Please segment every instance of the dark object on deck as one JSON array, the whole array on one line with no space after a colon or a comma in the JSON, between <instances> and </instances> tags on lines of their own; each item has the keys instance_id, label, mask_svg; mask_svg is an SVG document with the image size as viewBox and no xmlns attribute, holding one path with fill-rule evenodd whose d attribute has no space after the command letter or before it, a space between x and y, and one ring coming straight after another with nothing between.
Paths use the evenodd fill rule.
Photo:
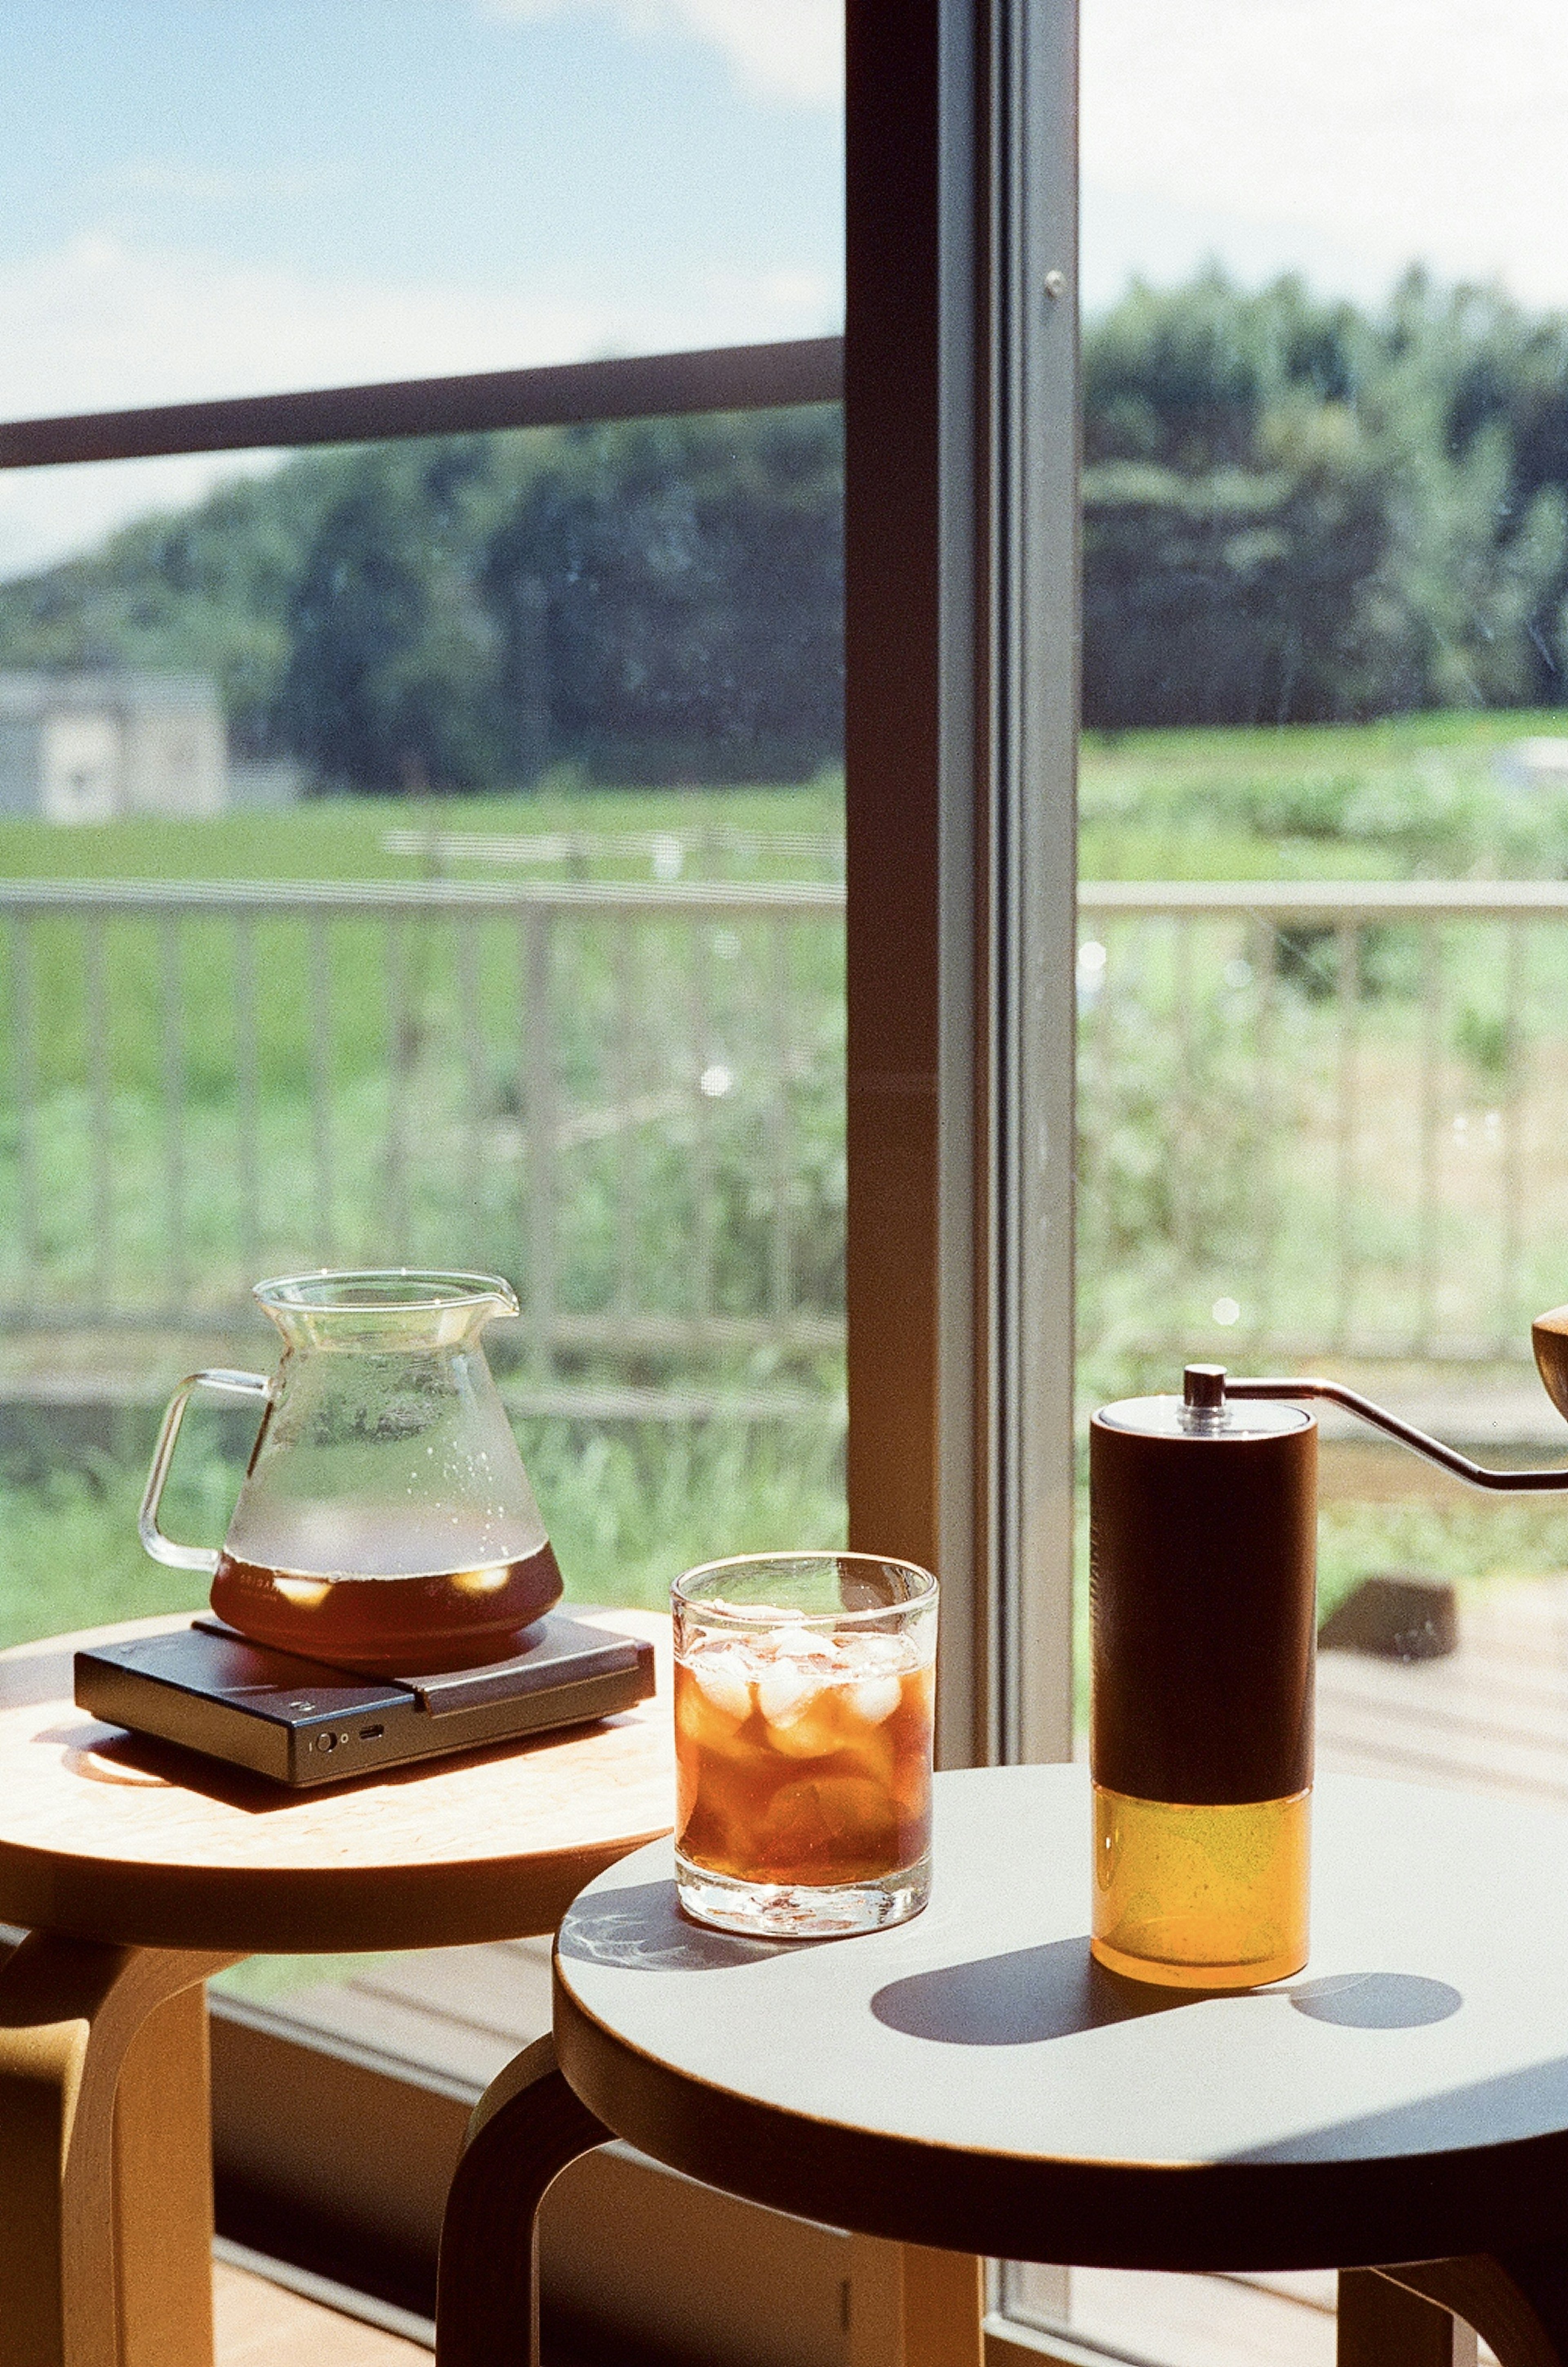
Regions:
<instances>
[{"instance_id":1,"label":"dark object on deck","mask_svg":"<svg viewBox=\"0 0 1568 2367\"><path fill-rule=\"evenodd\" d=\"M1383 1573L1370 1576L1331 1615L1319 1631L1319 1648L1353 1650L1406 1661L1425 1660L1449 1656L1458 1648L1457 1597L1450 1582L1416 1573Z\"/></svg>"}]
</instances>

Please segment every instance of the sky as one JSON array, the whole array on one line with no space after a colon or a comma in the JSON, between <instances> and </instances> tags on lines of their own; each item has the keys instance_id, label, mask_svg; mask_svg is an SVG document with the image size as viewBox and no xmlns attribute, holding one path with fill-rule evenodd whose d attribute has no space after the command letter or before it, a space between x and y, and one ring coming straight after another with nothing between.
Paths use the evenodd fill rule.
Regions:
<instances>
[{"instance_id":1,"label":"sky","mask_svg":"<svg viewBox=\"0 0 1568 2367\"><path fill-rule=\"evenodd\" d=\"M0 10L0 419L818 334L842 325L841 28L837 0L6 0ZM190 494L235 465L200 459L0 475L0 575L81 545L113 519Z\"/></svg>"},{"instance_id":2,"label":"sky","mask_svg":"<svg viewBox=\"0 0 1568 2367\"><path fill-rule=\"evenodd\" d=\"M841 325L841 0L6 0L0 11L0 418L819 333ZM1213 256L1248 285L1295 267L1321 289L1375 302L1416 258L1443 278L1498 279L1529 304L1568 306L1568 13L1554 0L1083 0L1083 297L1091 311L1112 300L1134 273L1168 285ZM0 575L85 546L118 518L185 500L240 464L232 456L0 475Z\"/></svg>"}]
</instances>

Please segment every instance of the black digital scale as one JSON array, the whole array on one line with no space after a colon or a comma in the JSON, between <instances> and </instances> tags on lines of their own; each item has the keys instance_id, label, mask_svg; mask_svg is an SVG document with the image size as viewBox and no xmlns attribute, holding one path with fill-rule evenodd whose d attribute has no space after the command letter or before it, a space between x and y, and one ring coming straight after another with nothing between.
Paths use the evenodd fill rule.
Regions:
<instances>
[{"instance_id":1,"label":"black digital scale","mask_svg":"<svg viewBox=\"0 0 1568 2367\"><path fill-rule=\"evenodd\" d=\"M96 1718L246 1769L290 1787L305 1788L607 1716L651 1696L655 1689L652 1645L553 1613L525 1632L518 1653L502 1662L431 1675L376 1676L262 1648L209 1615L169 1634L77 1651L74 1660L74 1699Z\"/></svg>"}]
</instances>

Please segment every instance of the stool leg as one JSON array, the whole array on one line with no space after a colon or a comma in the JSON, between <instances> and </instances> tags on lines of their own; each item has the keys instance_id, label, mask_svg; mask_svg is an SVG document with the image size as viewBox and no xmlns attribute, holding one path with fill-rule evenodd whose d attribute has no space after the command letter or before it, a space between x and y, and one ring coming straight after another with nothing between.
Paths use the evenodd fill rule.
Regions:
<instances>
[{"instance_id":1,"label":"stool leg","mask_svg":"<svg viewBox=\"0 0 1568 2367\"><path fill-rule=\"evenodd\" d=\"M204 1988L196 1984L157 2006L138 2031L121 2065L115 2102L114 2173L117 2230L119 2367L211 2367L213 2353L212 2277L213 2199L209 2029Z\"/></svg>"},{"instance_id":2,"label":"stool leg","mask_svg":"<svg viewBox=\"0 0 1568 2367\"><path fill-rule=\"evenodd\" d=\"M537 2214L545 2193L562 2169L614 2135L580 2101L557 2067L553 2038L545 2037L522 2053L491 2086L475 2112L447 2202L440 2243L437 2293L437 2367L539 2367L539 2325Z\"/></svg>"},{"instance_id":3,"label":"stool leg","mask_svg":"<svg viewBox=\"0 0 1568 2367\"><path fill-rule=\"evenodd\" d=\"M119 2271L114 2170L117 2086L124 2059L150 2014L233 1957L118 1947L34 1932L0 1965L0 2316L6 2367L122 2367L117 2300ZM202 2258L202 2290L207 2293L206 2349L201 2349L201 2301L165 2286L161 2301L173 2324L196 2327L196 2346L162 2351L168 2367L211 2367L209 2252ZM137 2157L140 2118L151 2100L137 2094L130 2104L131 2157ZM156 2195L142 2195L132 2223L144 2230L159 2206Z\"/></svg>"},{"instance_id":4,"label":"stool leg","mask_svg":"<svg viewBox=\"0 0 1568 2367\"><path fill-rule=\"evenodd\" d=\"M1371 2269L1339 2272L1337 2358L1337 2367L1477 2367L1476 2338L1469 2324L1452 2315L1450 2308Z\"/></svg>"},{"instance_id":5,"label":"stool leg","mask_svg":"<svg viewBox=\"0 0 1568 2367\"><path fill-rule=\"evenodd\" d=\"M1457 2312L1488 2342L1503 2367L1568 2367L1568 2252L1556 2244L1522 2247L1505 2253L1394 2265L1378 2272L1385 2279Z\"/></svg>"},{"instance_id":6,"label":"stool leg","mask_svg":"<svg viewBox=\"0 0 1568 2367\"><path fill-rule=\"evenodd\" d=\"M850 2253L849 2367L980 2367L983 2359L984 2263L975 2256L853 2235Z\"/></svg>"}]
</instances>

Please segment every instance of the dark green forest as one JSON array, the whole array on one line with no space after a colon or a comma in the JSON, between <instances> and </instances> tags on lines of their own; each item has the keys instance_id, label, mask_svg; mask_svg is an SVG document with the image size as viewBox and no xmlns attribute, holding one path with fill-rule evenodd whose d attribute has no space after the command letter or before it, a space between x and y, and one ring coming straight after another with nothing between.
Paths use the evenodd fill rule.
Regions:
<instances>
[{"instance_id":1,"label":"dark green forest","mask_svg":"<svg viewBox=\"0 0 1568 2367\"><path fill-rule=\"evenodd\" d=\"M299 757L321 787L433 792L525 786L560 763L610 782L808 778L840 753L842 696L841 432L837 408L443 438L302 455L265 475L236 479L186 512L137 521L92 555L0 586L0 666L183 668L209 674L220 682L237 753Z\"/></svg>"},{"instance_id":2,"label":"dark green forest","mask_svg":"<svg viewBox=\"0 0 1568 2367\"><path fill-rule=\"evenodd\" d=\"M560 764L604 781L795 779L837 760L841 742L841 443L837 412L820 409L446 439L308 454L225 486L186 512L138 521L89 556L0 586L0 665L196 667L220 681L239 753L297 756L321 785L375 791L523 787ZM1496 290L1442 289L1413 271L1378 311L1316 298L1294 278L1247 293L1213 271L1174 291L1136 288L1085 331L1084 705L1090 726L1350 720L1433 708L1560 705L1568 681L1568 316L1529 314Z\"/></svg>"},{"instance_id":3,"label":"dark green forest","mask_svg":"<svg viewBox=\"0 0 1568 2367\"><path fill-rule=\"evenodd\" d=\"M1213 271L1176 292L1134 289L1085 335L1084 715L1091 726L1351 720L1434 708L1558 705L1568 674L1568 316L1527 314L1496 290L1441 290L1411 272L1378 315L1315 299L1294 278L1247 295Z\"/></svg>"}]
</instances>

